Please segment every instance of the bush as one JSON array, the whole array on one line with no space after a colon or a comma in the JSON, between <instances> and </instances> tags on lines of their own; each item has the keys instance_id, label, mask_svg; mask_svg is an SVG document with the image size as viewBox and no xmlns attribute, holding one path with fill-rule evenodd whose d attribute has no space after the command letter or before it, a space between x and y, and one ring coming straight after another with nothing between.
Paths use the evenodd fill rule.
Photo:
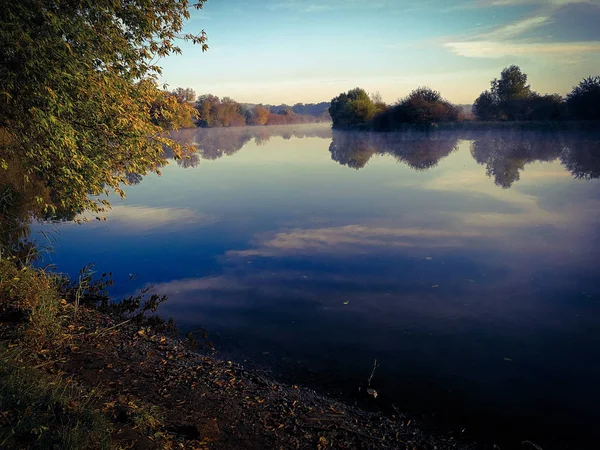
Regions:
<instances>
[{"instance_id":1,"label":"bush","mask_svg":"<svg viewBox=\"0 0 600 450\"><path fill-rule=\"evenodd\" d=\"M569 116L576 119L585 120L600 120L600 75L593 77L589 77L583 80L567 95L566 104Z\"/></svg>"},{"instance_id":2,"label":"bush","mask_svg":"<svg viewBox=\"0 0 600 450\"><path fill-rule=\"evenodd\" d=\"M354 126L365 124L371 121L385 106L380 100L371 98L362 88L355 88L332 99L329 110L333 123L334 128Z\"/></svg>"},{"instance_id":3,"label":"bush","mask_svg":"<svg viewBox=\"0 0 600 450\"><path fill-rule=\"evenodd\" d=\"M383 112L373 120L373 128L378 131L387 131L398 129L407 124L429 127L433 124L444 122L453 122L458 120L459 114L459 108L442 98L439 92L426 87L420 87L413 91L405 98L392 107Z\"/></svg>"}]
</instances>

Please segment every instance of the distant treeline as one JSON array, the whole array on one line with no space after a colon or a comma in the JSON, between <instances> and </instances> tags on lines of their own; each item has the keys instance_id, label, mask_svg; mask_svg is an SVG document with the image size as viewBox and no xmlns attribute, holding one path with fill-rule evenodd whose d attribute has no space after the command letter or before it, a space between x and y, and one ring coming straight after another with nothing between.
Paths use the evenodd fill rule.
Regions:
<instances>
[{"instance_id":1,"label":"distant treeline","mask_svg":"<svg viewBox=\"0 0 600 450\"><path fill-rule=\"evenodd\" d=\"M310 104L298 103L292 106L286 104L276 105L260 105L268 108L272 114L280 114L286 111L291 110L294 114L312 116L322 119L322 121L332 121L329 112L330 102L315 103ZM244 104L242 105L248 108L253 108L257 105L251 104Z\"/></svg>"},{"instance_id":2,"label":"distant treeline","mask_svg":"<svg viewBox=\"0 0 600 450\"><path fill-rule=\"evenodd\" d=\"M542 95L532 90L527 83L527 77L517 65L504 68L499 78L491 81L491 89L482 93L475 101L472 108L472 116L465 114L464 108L445 100L439 92L426 87L420 87L411 92L408 96L391 105L384 104L378 95L370 95L361 88L355 88L332 99L329 111L335 128L357 128L378 131L388 131L405 129L409 127L426 128L442 123L466 121L474 119L482 121L535 121L542 122L568 120L600 120L600 76L590 77L583 80L564 98L557 94Z\"/></svg>"},{"instance_id":3,"label":"distant treeline","mask_svg":"<svg viewBox=\"0 0 600 450\"><path fill-rule=\"evenodd\" d=\"M240 103L228 97L220 98L211 94L205 94L197 97L193 89L189 88L178 88L168 93L180 102L189 104L193 103L197 117L182 117L175 121L179 127L189 128L195 125L201 127L231 127L251 125L279 125L324 122L330 122L331 118L328 110L331 103L325 102L314 104L305 104L299 103L292 106L283 104L278 106L257 104Z\"/></svg>"},{"instance_id":4,"label":"distant treeline","mask_svg":"<svg viewBox=\"0 0 600 450\"><path fill-rule=\"evenodd\" d=\"M327 126L269 127L240 127L233 129L212 129L200 134L191 129L177 131L176 138L181 144L194 147L196 151L176 161L183 168L196 167L204 160L214 160L237 153L250 141L257 145L265 145L272 137L281 137L286 140L294 138L319 138L330 140L329 151L332 159L341 165L357 170L365 168L375 155L384 155L392 157L416 171L427 171L437 166L439 162L457 150L460 141L470 141L470 152L475 161L485 167L486 174L501 188L507 189L520 180L520 175L527 165L539 161L559 161L577 179L600 179L600 132L546 132L524 131L507 125L502 127L492 131L472 130L460 130L456 132L431 132L381 133L335 130ZM132 185L141 181L141 177L132 175L127 179ZM169 159L175 158L170 149L165 149L165 156Z\"/></svg>"}]
</instances>

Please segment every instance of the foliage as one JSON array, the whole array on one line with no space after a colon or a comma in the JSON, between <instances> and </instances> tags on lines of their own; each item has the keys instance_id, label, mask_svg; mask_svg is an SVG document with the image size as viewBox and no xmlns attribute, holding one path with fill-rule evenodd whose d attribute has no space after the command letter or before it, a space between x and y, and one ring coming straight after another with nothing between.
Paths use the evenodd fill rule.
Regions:
<instances>
[{"instance_id":1,"label":"foliage","mask_svg":"<svg viewBox=\"0 0 600 450\"><path fill-rule=\"evenodd\" d=\"M489 91L483 91L475 101L472 108L472 111L476 118L480 120L489 121L496 120L499 115L499 107L498 102L496 96Z\"/></svg>"},{"instance_id":2,"label":"foliage","mask_svg":"<svg viewBox=\"0 0 600 450\"><path fill-rule=\"evenodd\" d=\"M512 65L503 69L501 73L500 79L494 79L491 83L491 93L501 102L524 99L530 97L532 93L530 86L527 83L527 75L523 73L519 67L515 65Z\"/></svg>"},{"instance_id":3,"label":"foliage","mask_svg":"<svg viewBox=\"0 0 600 450\"><path fill-rule=\"evenodd\" d=\"M99 212L107 203L95 196L113 191L122 195L121 184L127 184L126 174L156 171L164 161L163 146L168 144L178 156L184 150L164 134L164 127L176 127L178 118L191 112L188 106L158 88L156 79L161 69L153 63L154 58L180 52L174 41L180 37L201 45L202 50L206 50L206 35L180 35L184 21L189 17L188 0L152 2L137 0L118 2L101 0L97 2L55 1L38 2L25 0L0 8L0 129L5 138L0 140L0 166L6 168L11 164L19 164L25 171L22 182L37 180L49 189L50 201L41 196L36 199L51 213L60 208L80 211L88 208ZM205 0L200 0L195 6L200 8Z\"/></svg>"},{"instance_id":4,"label":"foliage","mask_svg":"<svg viewBox=\"0 0 600 450\"><path fill-rule=\"evenodd\" d=\"M21 267L14 258L4 258L0 263L0 316L18 318L27 321L28 325L22 338L33 348L39 348L57 345L62 337L61 329L64 322L60 312L62 299L59 292L56 278L48 276L45 272L33 269L27 266Z\"/></svg>"},{"instance_id":5,"label":"foliage","mask_svg":"<svg viewBox=\"0 0 600 450\"><path fill-rule=\"evenodd\" d=\"M179 87L172 91L171 90L170 94L176 96L179 101L184 102L182 101L189 102L194 102L196 99L196 95L195 91L191 88L185 88Z\"/></svg>"},{"instance_id":6,"label":"foliage","mask_svg":"<svg viewBox=\"0 0 600 450\"><path fill-rule=\"evenodd\" d=\"M400 121L404 122L420 124L429 124L439 122L457 121L458 115L458 108L442 98L441 94L437 91L432 90L426 87L422 87L413 91L401 102L397 105L396 112L396 116L400 117Z\"/></svg>"},{"instance_id":7,"label":"foliage","mask_svg":"<svg viewBox=\"0 0 600 450\"><path fill-rule=\"evenodd\" d=\"M531 97L526 100L526 103L528 107L528 119L535 121L540 121L561 120L565 115L565 104L561 96L557 94L540 95L534 92Z\"/></svg>"},{"instance_id":8,"label":"foliage","mask_svg":"<svg viewBox=\"0 0 600 450\"><path fill-rule=\"evenodd\" d=\"M253 125L265 125L269 119L270 111L265 107L261 105L256 105L253 109L250 123Z\"/></svg>"},{"instance_id":9,"label":"foliage","mask_svg":"<svg viewBox=\"0 0 600 450\"><path fill-rule=\"evenodd\" d=\"M503 120L514 121L549 121L560 120L565 117L565 106L562 97L556 94L550 95L541 95L533 91L527 83L527 77L518 66L513 65L504 69L501 73L500 79L491 80L491 90L482 92L473 104L473 113L478 120L487 121Z\"/></svg>"},{"instance_id":10,"label":"foliage","mask_svg":"<svg viewBox=\"0 0 600 450\"><path fill-rule=\"evenodd\" d=\"M190 128L195 126L195 121L197 118L197 111L186 99L186 97L170 92L162 92L150 106L150 112L152 123L164 130L175 130L181 128Z\"/></svg>"},{"instance_id":11,"label":"foliage","mask_svg":"<svg viewBox=\"0 0 600 450\"><path fill-rule=\"evenodd\" d=\"M566 102L569 115L576 119L589 120L600 120L600 75L583 79L567 96Z\"/></svg>"},{"instance_id":12,"label":"foliage","mask_svg":"<svg viewBox=\"0 0 600 450\"><path fill-rule=\"evenodd\" d=\"M197 125L201 127L232 127L250 125L279 125L309 123L319 121L317 117L295 113L291 107L285 107L276 111L272 108L262 105L253 105L241 104L228 97L220 98L211 94L206 94L198 97L195 105L198 115Z\"/></svg>"},{"instance_id":13,"label":"foliage","mask_svg":"<svg viewBox=\"0 0 600 450\"><path fill-rule=\"evenodd\" d=\"M330 120L329 110L330 102L321 102L316 104L312 103L308 104L301 103L297 103L292 106L284 104L275 106L271 105L264 105L269 109L271 113L276 114L284 110L290 109L295 114L299 115L312 116L324 121Z\"/></svg>"},{"instance_id":14,"label":"foliage","mask_svg":"<svg viewBox=\"0 0 600 450\"><path fill-rule=\"evenodd\" d=\"M354 126L369 123L381 110L382 104L370 97L365 90L359 88L355 88L332 99L329 111L334 127L343 127Z\"/></svg>"},{"instance_id":15,"label":"foliage","mask_svg":"<svg viewBox=\"0 0 600 450\"><path fill-rule=\"evenodd\" d=\"M439 92L426 87L419 87L411 92L407 97L401 100L395 105L387 109L377 116L373 121L373 128L378 131L389 131L398 129L408 124L413 125L429 127L433 124L444 122L453 122L458 120L459 114L459 108L444 99Z\"/></svg>"}]
</instances>

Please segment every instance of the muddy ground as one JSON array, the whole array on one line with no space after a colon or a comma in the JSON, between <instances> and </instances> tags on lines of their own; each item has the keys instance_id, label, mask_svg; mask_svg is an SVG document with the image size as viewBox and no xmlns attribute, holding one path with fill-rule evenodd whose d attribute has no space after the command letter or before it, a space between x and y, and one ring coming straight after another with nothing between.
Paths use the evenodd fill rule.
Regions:
<instances>
[{"instance_id":1,"label":"muddy ground","mask_svg":"<svg viewBox=\"0 0 600 450\"><path fill-rule=\"evenodd\" d=\"M440 434L426 430L419 421L399 412L387 415L367 411L323 396L308 388L276 382L255 370L249 370L237 364L193 351L186 341L175 336L128 323L120 324L111 317L90 309L84 316L85 320L78 325L81 329L53 370L59 370L83 387L99 391L109 406L130 401L142 404L160 418L161 432L169 435L179 447L194 449L389 449L469 449L482 447L460 439L460 432ZM112 441L124 448L160 448L162 444L129 421L127 407L114 415L115 431Z\"/></svg>"}]
</instances>

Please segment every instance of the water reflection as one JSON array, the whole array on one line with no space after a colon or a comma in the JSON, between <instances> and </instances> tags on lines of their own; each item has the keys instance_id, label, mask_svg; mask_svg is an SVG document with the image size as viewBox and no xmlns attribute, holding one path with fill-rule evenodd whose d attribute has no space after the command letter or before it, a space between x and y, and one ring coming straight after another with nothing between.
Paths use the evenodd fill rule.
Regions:
<instances>
[{"instance_id":1,"label":"water reflection","mask_svg":"<svg viewBox=\"0 0 600 450\"><path fill-rule=\"evenodd\" d=\"M61 239L53 260L64 271L74 273L85 263L96 262L99 270L122 274L137 273L136 285L119 283L121 296L148 285L169 296L163 313L174 316L183 328L207 327L221 352L241 350L242 357L266 363L351 392L367 377L375 357L381 364L374 381L381 393L406 408L457 411L498 423L492 418L505 413L512 424L543 424L547 433L561 426L593 423L598 417L600 358L596 343L599 339L600 289L596 281L600 238L599 138L581 134L488 133L372 134L333 132L325 127L296 126L182 131L179 137L197 148L195 163L166 166L162 177L150 176L128 190L125 202L116 203L106 222L61 227Z\"/></svg>"},{"instance_id":2,"label":"water reflection","mask_svg":"<svg viewBox=\"0 0 600 450\"><path fill-rule=\"evenodd\" d=\"M197 130L199 129L187 129L177 132L176 137L180 142L194 146L197 150L197 155L206 160L215 160L227 156L231 156L243 148L248 143L252 141L257 145L264 145L269 142L272 137L281 137L285 140L289 140L293 137L300 138L316 137L325 139L330 138L332 132L330 126L315 126L297 125L295 126L267 126L245 127L235 127L227 129L220 128ZM187 163L183 159L177 163L185 167L197 167L197 158L195 164ZM172 158L172 154L167 149L167 156Z\"/></svg>"},{"instance_id":3,"label":"water reflection","mask_svg":"<svg viewBox=\"0 0 600 450\"><path fill-rule=\"evenodd\" d=\"M333 160L341 164L356 169L364 168L373 155L378 154L383 155L388 154L417 171L424 171L436 166L440 160L452 153L456 148L459 136L455 134L396 133L366 133L334 131L332 141L329 148Z\"/></svg>"},{"instance_id":4,"label":"water reflection","mask_svg":"<svg viewBox=\"0 0 600 450\"><path fill-rule=\"evenodd\" d=\"M536 162L548 162L559 159L575 178L584 179L592 179L600 177L600 145L597 138L586 135L574 134L570 135L535 133L512 134L508 133L504 135L495 135L476 138L471 145L471 154L478 163L485 166L487 175L495 180L495 184L503 188L508 188L520 179L520 173L524 170L526 165Z\"/></svg>"},{"instance_id":5,"label":"water reflection","mask_svg":"<svg viewBox=\"0 0 600 450\"><path fill-rule=\"evenodd\" d=\"M539 162L549 162L559 159L575 178L592 179L600 177L600 145L596 134L574 133L492 132L383 133L367 133L332 130L328 127L299 125L292 127L242 127L229 129L183 130L176 135L181 142L195 147L197 152L176 162L183 168L196 168L202 159L214 160L235 154L251 141L259 146L267 144L273 136L285 139L314 137L331 140L329 150L332 160L344 166L358 170L364 168L374 155L389 155L416 171L426 171L437 166L439 162L456 150L459 141L470 141L472 158L485 168L487 176L493 179L495 184L503 188L509 188L520 179L520 174L528 164ZM132 175L129 180L133 184L139 183L141 177ZM172 154L167 148L166 157L172 160Z\"/></svg>"},{"instance_id":6,"label":"water reflection","mask_svg":"<svg viewBox=\"0 0 600 450\"><path fill-rule=\"evenodd\" d=\"M537 135L525 134L507 135L490 136L474 140L471 145L471 154L478 163L486 167L486 174L494 180L495 184L503 188L508 188L520 178L520 173L526 165L538 161L553 161L559 157L563 148L563 143L551 136L541 134Z\"/></svg>"},{"instance_id":7,"label":"water reflection","mask_svg":"<svg viewBox=\"0 0 600 450\"><path fill-rule=\"evenodd\" d=\"M600 177L600 142L592 137L583 137L566 144L561 153L560 158L565 167L572 173L575 178L588 180L595 179Z\"/></svg>"}]
</instances>

